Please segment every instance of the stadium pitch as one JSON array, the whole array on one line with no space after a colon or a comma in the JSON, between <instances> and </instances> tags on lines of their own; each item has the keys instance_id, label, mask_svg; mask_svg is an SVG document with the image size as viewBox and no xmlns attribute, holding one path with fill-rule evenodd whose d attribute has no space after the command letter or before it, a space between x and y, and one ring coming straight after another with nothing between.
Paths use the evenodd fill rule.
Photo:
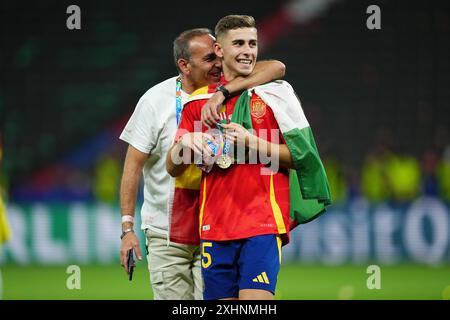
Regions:
<instances>
[{"instance_id":1,"label":"stadium pitch","mask_svg":"<svg viewBox=\"0 0 450 320\"><path fill-rule=\"evenodd\" d=\"M368 289L367 281L370 276L367 272L367 265L356 265L334 266L295 264L282 265L278 280L277 290L275 298L279 300L323 300L343 300L352 299L356 300L399 299L417 299L422 300L433 299L437 300L450 299L450 265L432 266L409 264L390 266L381 266L380 289ZM109 265L105 266L93 265L80 266L80 289L68 289L67 282L70 274L66 273L68 266L29 266L5 265L1 267L3 278L3 299L16 300L28 299L32 300L65 299L95 300L124 299L143 300L152 299L148 273L145 263L139 263L136 269L132 281L128 281L126 274L119 265Z\"/></svg>"}]
</instances>

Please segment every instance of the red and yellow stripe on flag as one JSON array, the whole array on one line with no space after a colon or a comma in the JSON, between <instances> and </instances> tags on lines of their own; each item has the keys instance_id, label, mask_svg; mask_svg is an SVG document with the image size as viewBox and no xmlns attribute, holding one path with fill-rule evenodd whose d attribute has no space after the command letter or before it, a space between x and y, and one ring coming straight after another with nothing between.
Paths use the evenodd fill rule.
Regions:
<instances>
[{"instance_id":1,"label":"red and yellow stripe on flag","mask_svg":"<svg viewBox=\"0 0 450 320\"><path fill-rule=\"evenodd\" d=\"M199 234L199 204L200 186L202 174L201 170L193 164L191 164L182 175L176 178L175 183L175 187L172 206L170 224L170 240L177 243L189 244L194 245L198 245L200 241Z\"/></svg>"},{"instance_id":2,"label":"red and yellow stripe on flag","mask_svg":"<svg viewBox=\"0 0 450 320\"><path fill-rule=\"evenodd\" d=\"M202 171L195 165L191 163L182 175L176 178L171 203L169 215L169 233L170 241L178 243L196 245L200 244L199 219L199 211L200 187L202 175ZM214 94L214 87L209 86L205 86L193 92L185 105L196 100L208 99Z\"/></svg>"}]
</instances>

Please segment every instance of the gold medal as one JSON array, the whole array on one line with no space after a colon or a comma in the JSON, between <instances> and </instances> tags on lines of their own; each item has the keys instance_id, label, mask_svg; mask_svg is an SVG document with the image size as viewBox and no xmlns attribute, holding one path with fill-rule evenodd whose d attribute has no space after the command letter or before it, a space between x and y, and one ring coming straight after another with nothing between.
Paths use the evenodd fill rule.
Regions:
<instances>
[{"instance_id":1,"label":"gold medal","mask_svg":"<svg viewBox=\"0 0 450 320\"><path fill-rule=\"evenodd\" d=\"M221 157L220 155L216 161L216 163L220 168L225 169L230 167L232 163L232 159L227 155L229 154L222 154Z\"/></svg>"}]
</instances>

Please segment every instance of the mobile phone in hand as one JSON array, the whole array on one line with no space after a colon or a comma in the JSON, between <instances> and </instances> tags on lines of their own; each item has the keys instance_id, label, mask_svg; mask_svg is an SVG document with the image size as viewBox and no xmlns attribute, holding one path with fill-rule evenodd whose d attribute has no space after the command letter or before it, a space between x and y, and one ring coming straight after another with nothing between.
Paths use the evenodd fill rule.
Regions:
<instances>
[{"instance_id":1,"label":"mobile phone in hand","mask_svg":"<svg viewBox=\"0 0 450 320\"><path fill-rule=\"evenodd\" d=\"M129 249L127 253L127 264L129 279L131 282L132 278L135 265L134 255L133 253L133 249Z\"/></svg>"}]
</instances>

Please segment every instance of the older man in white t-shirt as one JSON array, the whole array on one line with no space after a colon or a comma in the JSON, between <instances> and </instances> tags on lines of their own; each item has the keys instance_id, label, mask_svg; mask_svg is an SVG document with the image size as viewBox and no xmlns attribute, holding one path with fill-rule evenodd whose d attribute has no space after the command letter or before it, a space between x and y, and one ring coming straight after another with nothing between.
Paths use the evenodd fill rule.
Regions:
<instances>
[{"instance_id":1,"label":"older man in white t-shirt","mask_svg":"<svg viewBox=\"0 0 450 320\"><path fill-rule=\"evenodd\" d=\"M142 257L138 241L133 229L136 201L141 172L144 178L144 201L141 211L141 228L145 233L146 237L148 266L154 299L203 299L203 282L201 277L200 246L174 243L168 240L169 221L168 216L169 197L171 185L170 177L165 168L166 155L172 144L181 115L183 104L191 93L201 87L219 81L221 74L221 65L214 53L214 39L209 29L199 28L183 32L174 40L174 55L175 63L180 75L161 82L148 90L140 99L120 138L129 144L123 170L120 192L122 223L121 263L126 270L127 251L132 248L140 261ZM284 76L284 65L277 61L262 61L255 67L255 71L248 77L236 79L220 89L204 107L203 121L210 124L218 118L217 109L229 95Z\"/></svg>"}]
</instances>

